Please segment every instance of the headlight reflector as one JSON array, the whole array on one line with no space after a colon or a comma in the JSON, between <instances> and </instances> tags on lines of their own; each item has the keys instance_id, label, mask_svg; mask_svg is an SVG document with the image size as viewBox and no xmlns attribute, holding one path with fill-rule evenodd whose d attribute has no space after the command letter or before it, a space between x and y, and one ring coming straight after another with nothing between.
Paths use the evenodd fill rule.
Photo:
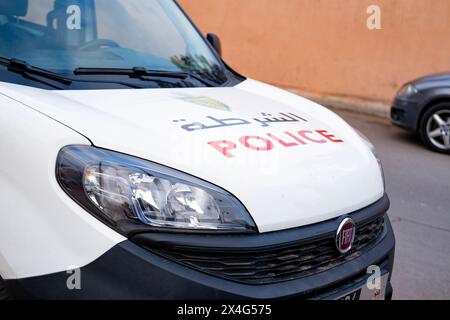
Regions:
<instances>
[{"instance_id":1,"label":"headlight reflector","mask_svg":"<svg viewBox=\"0 0 450 320\"><path fill-rule=\"evenodd\" d=\"M412 84L408 84L404 86L398 91L397 97L408 97L413 95L417 93L418 92L417 88L413 85Z\"/></svg>"},{"instance_id":2,"label":"headlight reflector","mask_svg":"<svg viewBox=\"0 0 450 320\"><path fill-rule=\"evenodd\" d=\"M138 232L145 231L145 228L157 228L166 230L242 232L256 232L256 227L250 216L242 204L232 195L219 187L197 178L170 168L137 158L110 151L88 146L70 146L62 149L58 157L57 168L57 178L61 186L71 197L88 210L123 233Z\"/></svg>"}]
</instances>

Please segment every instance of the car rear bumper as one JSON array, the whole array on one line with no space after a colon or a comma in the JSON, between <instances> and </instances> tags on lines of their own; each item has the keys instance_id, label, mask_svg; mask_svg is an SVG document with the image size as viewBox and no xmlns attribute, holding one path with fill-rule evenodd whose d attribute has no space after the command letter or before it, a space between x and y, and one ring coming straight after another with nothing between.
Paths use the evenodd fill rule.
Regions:
<instances>
[{"instance_id":1,"label":"car rear bumper","mask_svg":"<svg viewBox=\"0 0 450 320\"><path fill-rule=\"evenodd\" d=\"M369 275L366 268L373 265L379 266L382 275L388 274L385 296L389 299L392 295L392 288L390 282L394 260L395 240L390 222L386 215L383 235L361 255L351 260L324 271L291 280L256 285L232 281L199 271L162 256L129 240L120 243L90 264L80 269L80 289L68 289L67 283L71 281L73 274L64 272L24 279L11 280L7 281L8 290L15 298L36 299L153 299L176 300L212 299L336 299L365 285ZM264 245L276 241L285 242L291 237L300 235L309 237L327 225L306 226L303 230L288 230L265 235L257 235L253 240L249 238L249 243L258 242ZM361 210L357 214L358 218L370 215L375 210L387 210L386 206L387 196L375 205ZM160 242L166 244L171 241L160 238ZM229 242L232 246L246 241ZM210 240L203 241L214 244L214 239ZM193 244L198 237L193 240L188 238ZM223 246L229 244L221 242Z\"/></svg>"}]
</instances>

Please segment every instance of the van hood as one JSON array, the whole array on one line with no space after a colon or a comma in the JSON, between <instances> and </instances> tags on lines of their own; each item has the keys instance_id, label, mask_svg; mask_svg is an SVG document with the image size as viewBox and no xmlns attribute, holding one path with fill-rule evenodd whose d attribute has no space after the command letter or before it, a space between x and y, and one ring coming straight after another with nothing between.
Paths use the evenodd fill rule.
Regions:
<instances>
[{"instance_id":1,"label":"van hood","mask_svg":"<svg viewBox=\"0 0 450 320\"><path fill-rule=\"evenodd\" d=\"M120 90L51 91L4 83L0 83L0 92L50 117L87 137L93 145L139 157L183 171L215 184L236 196L245 206L255 221L259 231L266 232L292 228L322 221L344 215L369 205L382 197L384 192L382 177L378 162L367 145L352 128L334 113L308 100L274 87L252 80L247 80L236 86L229 88L208 88Z\"/></svg>"}]
</instances>

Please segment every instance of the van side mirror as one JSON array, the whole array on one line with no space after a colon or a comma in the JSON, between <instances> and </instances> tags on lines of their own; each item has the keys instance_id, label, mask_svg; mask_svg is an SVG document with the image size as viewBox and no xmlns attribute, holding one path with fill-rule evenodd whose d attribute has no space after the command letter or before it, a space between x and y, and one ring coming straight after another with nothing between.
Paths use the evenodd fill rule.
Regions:
<instances>
[{"instance_id":1,"label":"van side mirror","mask_svg":"<svg viewBox=\"0 0 450 320\"><path fill-rule=\"evenodd\" d=\"M215 34L213 33L208 33L207 36L207 40L221 57L222 57L222 47L220 38Z\"/></svg>"}]
</instances>

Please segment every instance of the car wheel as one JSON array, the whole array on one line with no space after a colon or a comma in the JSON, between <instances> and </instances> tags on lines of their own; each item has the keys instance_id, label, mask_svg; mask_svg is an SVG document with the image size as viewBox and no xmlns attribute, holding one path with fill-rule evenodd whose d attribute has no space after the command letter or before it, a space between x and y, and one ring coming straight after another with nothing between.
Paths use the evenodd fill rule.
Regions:
<instances>
[{"instance_id":1,"label":"car wheel","mask_svg":"<svg viewBox=\"0 0 450 320\"><path fill-rule=\"evenodd\" d=\"M5 283L3 279L0 276L0 301L6 300L10 299L10 297L6 289Z\"/></svg>"},{"instance_id":2,"label":"car wheel","mask_svg":"<svg viewBox=\"0 0 450 320\"><path fill-rule=\"evenodd\" d=\"M440 103L433 106L428 110L427 110L423 116L420 124L419 133L424 144L431 150L443 153L450 154L450 103Z\"/></svg>"}]
</instances>

